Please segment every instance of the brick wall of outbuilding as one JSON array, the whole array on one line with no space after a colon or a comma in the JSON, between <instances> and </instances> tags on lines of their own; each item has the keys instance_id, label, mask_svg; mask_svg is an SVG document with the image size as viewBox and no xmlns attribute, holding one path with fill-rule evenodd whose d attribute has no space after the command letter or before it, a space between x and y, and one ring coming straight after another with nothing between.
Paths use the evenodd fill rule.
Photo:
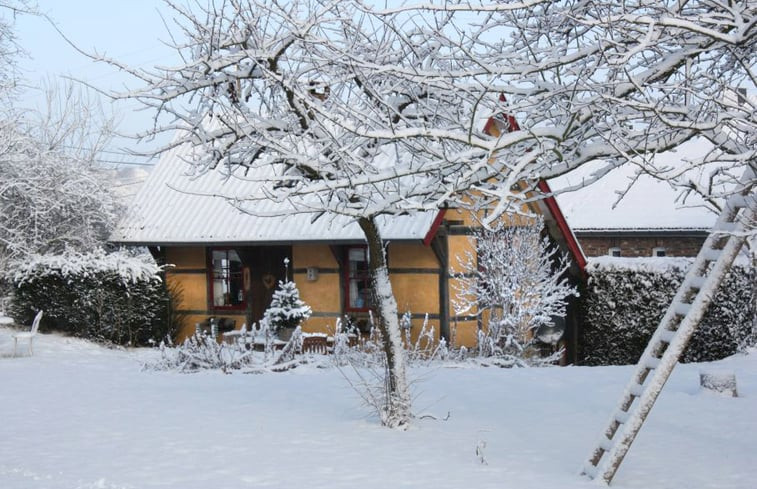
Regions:
<instances>
[{"instance_id":1,"label":"brick wall of outbuilding","mask_svg":"<svg viewBox=\"0 0 757 489\"><path fill-rule=\"evenodd\" d=\"M653 256L653 250L658 247L665 248L666 256L685 257L691 257L696 256L706 237L654 236L637 237L633 236L593 236L576 233L584 252L587 257L609 255L609 249L615 247L620 248L622 257L646 257Z\"/></svg>"}]
</instances>

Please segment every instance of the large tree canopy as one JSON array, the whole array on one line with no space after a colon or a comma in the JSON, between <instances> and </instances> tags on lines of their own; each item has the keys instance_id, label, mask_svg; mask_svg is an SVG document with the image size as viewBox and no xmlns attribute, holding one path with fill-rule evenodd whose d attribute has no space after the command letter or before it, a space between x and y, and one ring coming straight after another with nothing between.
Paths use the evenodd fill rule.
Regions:
<instances>
[{"instance_id":1,"label":"large tree canopy","mask_svg":"<svg viewBox=\"0 0 757 489\"><path fill-rule=\"evenodd\" d=\"M173 116L176 122L155 126L154 131L190 128L194 143L211 148L197 164L204 168L226 165L247 167L249 176L270 183L250 199L272 198L290 201L302 212L326 210L356 217L430 209L461 202L461 195L475 188L500 212L531 196L538 179L556 176L589 162L600 162L585 185L624 163L709 197L719 197L755 158L755 48L757 12L753 2L641 0L608 3L539 0L472 5L465 1L376 11L358 2L316 0L285 2L227 0L193 12L171 2L180 26L182 65L148 71L131 70L145 82L145 89L126 94ZM653 156L698 136L712 142L711 151L676 168L658 166ZM492 137L482 132L484 120L498 116L501 130L517 119L520 129ZM532 182L516 190L515 183Z\"/></svg>"},{"instance_id":2,"label":"large tree canopy","mask_svg":"<svg viewBox=\"0 0 757 489\"><path fill-rule=\"evenodd\" d=\"M755 99L739 96L738 88L755 89L756 7L752 1L646 0L611 2L530 0L473 4L454 1L381 10L357 0L222 0L186 7L169 0L176 17L175 46L182 59L178 65L145 70L130 68L114 60L100 58L130 72L144 83L141 89L116 96L137 99L156 110L156 125L141 136L180 131L172 144L193 144L199 148L191 162L199 172L218 168L229 177L250 180L250 195L229 201L247 212L256 213L255 202L270 199L288 204L288 212L347 215L359 222L368 239L381 319L386 325L386 356L402 356L396 312L375 217L466 205L488 208L488 223L507 210L519 210L523 202L534 198L537 182L594 162L599 165L586 184L629 161L645 171L711 197L734 190L734 179L755 161ZM713 149L684 167L706 166L706 179L691 180L692 171L656 167L653 156L698 136L711 141ZM410 403L403 374L392 371L390 383L401 404ZM407 410L400 409L396 424L407 422ZM753 186L753 177L735 187ZM487 119L496 127L483 131Z\"/></svg>"},{"instance_id":3,"label":"large tree canopy","mask_svg":"<svg viewBox=\"0 0 757 489\"><path fill-rule=\"evenodd\" d=\"M104 244L115 223L118 205L109 188L109 179L96 163L100 138L109 131L99 126L95 137L80 139L95 127L70 114L59 120L51 114L41 120L30 113L0 122L0 271L4 271L10 262L33 253L57 253L66 249L88 251ZM76 106L77 114L82 115L79 98L67 100Z\"/></svg>"},{"instance_id":4,"label":"large tree canopy","mask_svg":"<svg viewBox=\"0 0 757 489\"><path fill-rule=\"evenodd\" d=\"M87 97L85 92L72 84L54 85L46 90L47 104L43 111L26 110L16 106L20 91L16 88L18 75L14 70L14 63L22 48L15 40L11 19L16 15L36 13L31 3L24 0L0 0L0 276L7 271L8 263L34 253L56 253L68 248L79 251L87 251L104 244L115 221L117 205L108 188L109 180L97 165L98 153L111 137L113 120L103 115L98 104Z\"/></svg>"}]
</instances>

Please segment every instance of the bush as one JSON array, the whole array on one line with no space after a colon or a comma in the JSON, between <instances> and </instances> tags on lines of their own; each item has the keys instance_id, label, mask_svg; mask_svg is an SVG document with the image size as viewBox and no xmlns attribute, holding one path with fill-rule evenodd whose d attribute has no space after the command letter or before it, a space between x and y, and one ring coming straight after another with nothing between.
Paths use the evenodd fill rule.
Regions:
<instances>
[{"instance_id":1,"label":"bush","mask_svg":"<svg viewBox=\"0 0 757 489\"><path fill-rule=\"evenodd\" d=\"M37 255L22 263L16 263L13 275L8 277L14 286L10 312L17 322L28 324L37 310L45 310L41 329L62 331L77 336L124 345L142 345L174 335L181 319L171 310L172 294L160 277L161 269L147 256L137 256L124 252L106 253L101 250L84 254L69 252L59 255Z\"/></svg>"},{"instance_id":2,"label":"bush","mask_svg":"<svg viewBox=\"0 0 757 489\"><path fill-rule=\"evenodd\" d=\"M584 323L581 341L582 363L588 365L613 365L632 364L637 362L682 281L692 261L684 258L655 258L613 259L593 259L587 270L589 277L584 303ZM741 351L755 340L751 325L756 310L751 296L755 278L754 268L735 266L725 278L682 358L684 362L717 360Z\"/></svg>"}]
</instances>

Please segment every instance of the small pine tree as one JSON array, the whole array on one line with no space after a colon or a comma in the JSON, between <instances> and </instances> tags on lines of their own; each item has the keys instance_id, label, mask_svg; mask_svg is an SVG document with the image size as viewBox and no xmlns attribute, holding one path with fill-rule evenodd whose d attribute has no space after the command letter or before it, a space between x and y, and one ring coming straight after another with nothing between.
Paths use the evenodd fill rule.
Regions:
<instances>
[{"instance_id":1,"label":"small pine tree","mask_svg":"<svg viewBox=\"0 0 757 489\"><path fill-rule=\"evenodd\" d=\"M273 295L271 304L265 312L264 317L271 329L275 332L277 332L284 328L294 328L310 317L312 310L305 302L300 299L299 291L295 283L287 279L283 281L279 281L277 288ZM284 259L285 269L288 269L289 259Z\"/></svg>"}]
</instances>

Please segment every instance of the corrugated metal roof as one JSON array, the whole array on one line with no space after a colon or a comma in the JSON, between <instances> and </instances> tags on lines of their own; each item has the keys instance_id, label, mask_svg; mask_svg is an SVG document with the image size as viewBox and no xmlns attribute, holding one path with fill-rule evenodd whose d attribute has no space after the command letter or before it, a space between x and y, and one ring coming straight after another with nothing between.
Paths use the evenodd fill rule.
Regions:
<instances>
[{"instance_id":1,"label":"corrugated metal roof","mask_svg":"<svg viewBox=\"0 0 757 489\"><path fill-rule=\"evenodd\" d=\"M254 212L268 216L278 213L278 217L263 217L242 212L222 197L241 198L252 193L258 184L233 175L229 177L216 170L192 177L192 166L186 162L193 155L190 145L180 145L164 154L130 205L126 214L111 237L112 242L138 244L247 243L264 243L318 241L362 241L364 236L357 223L349 217L325 215L312 222L313 214L288 214L289 204L264 201L254 203ZM425 212L411 215L379 217L378 221L384 240L422 240L428 232L437 213Z\"/></svg>"}]
</instances>

